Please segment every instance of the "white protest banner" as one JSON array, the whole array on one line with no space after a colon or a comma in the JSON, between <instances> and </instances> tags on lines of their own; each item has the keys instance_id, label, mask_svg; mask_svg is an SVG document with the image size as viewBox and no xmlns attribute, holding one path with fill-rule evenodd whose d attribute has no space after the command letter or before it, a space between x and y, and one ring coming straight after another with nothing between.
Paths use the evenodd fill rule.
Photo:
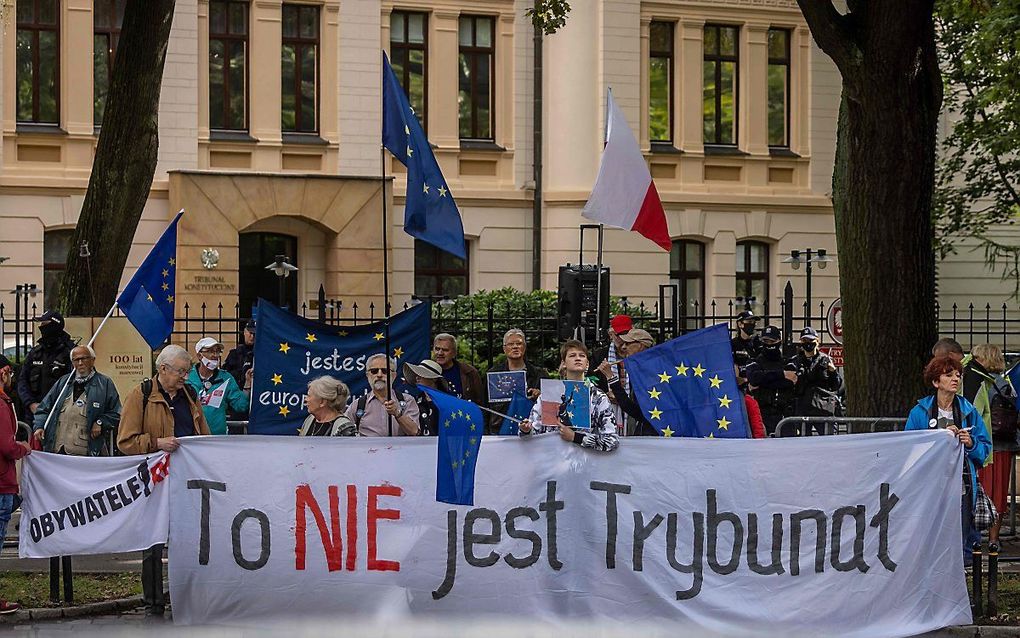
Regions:
<instances>
[{"instance_id":1,"label":"white protest banner","mask_svg":"<svg viewBox=\"0 0 1020 638\"><path fill-rule=\"evenodd\" d=\"M164 481L168 471L169 455L161 452L143 457L86 457L34 452L24 459L21 487L23 498L19 537L19 556L29 558L123 552L141 550L166 541L169 513L167 485Z\"/></svg>"},{"instance_id":2,"label":"white protest banner","mask_svg":"<svg viewBox=\"0 0 1020 638\"><path fill-rule=\"evenodd\" d=\"M915 432L767 440L627 439L614 454L598 454L564 442L556 435L484 440L479 453L474 508L435 502L435 439L208 437L184 440L171 469L170 576L175 622L251 624L286 615L306 617L498 614L549 620L595 617L623 621L665 619L719 632L820 635L905 636L971 620L962 562L960 507L961 452L958 442L945 432Z\"/></svg>"}]
</instances>

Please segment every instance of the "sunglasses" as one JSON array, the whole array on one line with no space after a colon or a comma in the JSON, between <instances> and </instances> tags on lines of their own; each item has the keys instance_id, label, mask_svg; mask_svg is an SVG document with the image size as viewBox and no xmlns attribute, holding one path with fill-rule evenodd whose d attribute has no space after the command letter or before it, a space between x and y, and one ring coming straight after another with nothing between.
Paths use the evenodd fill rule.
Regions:
<instances>
[{"instance_id":1,"label":"sunglasses","mask_svg":"<svg viewBox=\"0 0 1020 638\"><path fill-rule=\"evenodd\" d=\"M368 368L367 371L371 374L384 374L388 372L388 368Z\"/></svg>"}]
</instances>

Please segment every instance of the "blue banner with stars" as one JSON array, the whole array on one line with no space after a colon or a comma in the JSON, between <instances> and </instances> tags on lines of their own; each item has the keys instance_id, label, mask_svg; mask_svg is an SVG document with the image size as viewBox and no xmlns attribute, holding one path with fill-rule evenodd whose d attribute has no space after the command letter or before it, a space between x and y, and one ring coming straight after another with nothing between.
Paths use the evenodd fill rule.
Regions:
<instances>
[{"instance_id":1,"label":"blue banner with stars","mask_svg":"<svg viewBox=\"0 0 1020 638\"><path fill-rule=\"evenodd\" d=\"M438 443L436 500L444 503L473 506L475 470L484 427L482 412L477 405L448 394L423 386L417 386L432 399L438 413Z\"/></svg>"},{"instance_id":2,"label":"blue banner with stars","mask_svg":"<svg viewBox=\"0 0 1020 638\"><path fill-rule=\"evenodd\" d=\"M174 323L177 226L183 213L182 209L171 222L117 299L117 305L152 349L160 347L171 334Z\"/></svg>"},{"instance_id":3,"label":"blue banner with stars","mask_svg":"<svg viewBox=\"0 0 1020 638\"><path fill-rule=\"evenodd\" d=\"M750 432L744 410L744 402L737 385L727 324L718 324L679 337L623 359L636 400L650 423L664 436L724 438L749 438Z\"/></svg>"},{"instance_id":4,"label":"blue banner with stars","mask_svg":"<svg viewBox=\"0 0 1020 638\"><path fill-rule=\"evenodd\" d=\"M382 143L407 169L404 231L410 235L462 259L466 259L466 252L463 225L459 211L430 145L384 52L382 86L383 92Z\"/></svg>"},{"instance_id":5,"label":"blue banner with stars","mask_svg":"<svg viewBox=\"0 0 1020 638\"><path fill-rule=\"evenodd\" d=\"M331 376L342 381L349 387L353 399L369 390L364 365L367 356L385 351L385 329L382 321L356 326L333 326L301 317L260 298L258 305L258 324L254 355L253 388L248 433L295 435L307 414L303 401L308 382L320 376ZM416 363L428 358L431 344L430 305L423 302L390 318L390 355L397 359L397 373L399 378L405 361Z\"/></svg>"}]
</instances>

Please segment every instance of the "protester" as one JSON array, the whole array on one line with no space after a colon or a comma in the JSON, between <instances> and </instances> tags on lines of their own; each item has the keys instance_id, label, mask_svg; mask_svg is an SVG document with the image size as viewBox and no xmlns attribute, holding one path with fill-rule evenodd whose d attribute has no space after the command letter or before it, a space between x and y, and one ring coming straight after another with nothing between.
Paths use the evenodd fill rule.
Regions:
<instances>
[{"instance_id":1,"label":"protester","mask_svg":"<svg viewBox=\"0 0 1020 638\"><path fill-rule=\"evenodd\" d=\"M762 347L760 339L755 333L756 325L760 318L749 310L744 310L738 314L736 319L737 335L732 338L731 345L734 361L739 366L744 367L759 356Z\"/></svg>"},{"instance_id":2,"label":"protester","mask_svg":"<svg viewBox=\"0 0 1020 638\"><path fill-rule=\"evenodd\" d=\"M609 452L615 450L619 444L615 415L611 405L605 394L589 382L590 396L590 418L591 428L589 432L575 431L561 420L558 429L559 435L563 440L602 452ZM561 369L566 380L585 381L585 376L588 369L588 349L582 342L572 339L565 342L560 349ZM557 428L544 426L541 422L541 396L539 396L529 418L522 421L519 427L519 435L525 437L544 431L551 431Z\"/></svg>"},{"instance_id":3,"label":"protester","mask_svg":"<svg viewBox=\"0 0 1020 638\"><path fill-rule=\"evenodd\" d=\"M993 452L989 463L979 469L978 476L980 483L1000 514L989 530L989 551L997 551L1001 524L1007 510L1010 480L1016 452L1020 447L1017 440L1019 415L1015 404L1016 393L1008 378L1004 376L1005 362L1001 348L992 344L982 344L973 348L971 361L965 366L963 381L963 396L972 402L981 415L985 418L973 396L983 396L987 408L988 420L984 423L990 430ZM967 387L976 382L980 390Z\"/></svg>"},{"instance_id":4,"label":"protester","mask_svg":"<svg viewBox=\"0 0 1020 638\"><path fill-rule=\"evenodd\" d=\"M801 331L798 352L791 360L798 377L794 390L794 403L793 416L826 417L836 416L840 411L839 399L836 393L843 384L835 364L829 356L820 352L818 348L819 337L817 331L811 327L806 327ZM819 435L823 433L822 423L816 423L815 428Z\"/></svg>"},{"instance_id":5,"label":"protester","mask_svg":"<svg viewBox=\"0 0 1020 638\"><path fill-rule=\"evenodd\" d=\"M622 358L613 365L607 359L602 361L596 369L600 376L609 380L609 388L616 401L619 408L625 415L630 417L631 421L626 429L627 435L646 436L658 436L659 433L650 422L631 393L623 385L627 377ZM632 329L620 336L622 347L622 354L626 357L643 351L655 345L654 339L647 331L640 329Z\"/></svg>"},{"instance_id":6,"label":"protester","mask_svg":"<svg viewBox=\"0 0 1020 638\"><path fill-rule=\"evenodd\" d=\"M947 338L940 338L933 346L931 352L933 357L950 356L958 362L962 362L964 358L964 351L960 343L954 339L946 337Z\"/></svg>"},{"instance_id":7,"label":"protester","mask_svg":"<svg viewBox=\"0 0 1020 638\"><path fill-rule=\"evenodd\" d=\"M480 405L484 405L485 393L480 375L477 369L470 365L457 359L458 348L456 339L452 334L442 333L435 337L433 345L433 359L443 368L443 376L447 381L456 396Z\"/></svg>"},{"instance_id":8,"label":"protester","mask_svg":"<svg viewBox=\"0 0 1020 638\"><path fill-rule=\"evenodd\" d=\"M351 403L346 412L347 417L352 420L361 436L413 436L419 433L419 412L414 398L403 393L393 386L395 380L396 360L388 357L381 352L368 356L365 362L366 374L371 391ZM391 387L387 396L387 385Z\"/></svg>"},{"instance_id":9,"label":"protester","mask_svg":"<svg viewBox=\"0 0 1020 638\"><path fill-rule=\"evenodd\" d=\"M744 375L748 381L750 392L760 406L762 417L767 433L771 436L780 420L792 414L793 392L797 378L797 374L792 365L782 357L782 333L776 326L767 326L761 336L762 349L758 356L744 368Z\"/></svg>"},{"instance_id":10,"label":"protester","mask_svg":"<svg viewBox=\"0 0 1020 638\"><path fill-rule=\"evenodd\" d=\"M16 441L17 421L9 393L13 374L12 364L4 355L0 353L0 552L3 548L8 524L14 511L20 505L18 478L14 462L31 453L29 443ZM21 609L20 604L8 601L0 597L0 615L12 614Z\"/></svg>"},{"instance_id":11,"label":"protester","mask_svg":"<svg viewBox=\"0 0 1020 638\"><path fill-rule=\"evenodd\" d=\"M230 374L220 369L220 363L223 351L223 345L212 337L202 337L195 345L195 351L199 361L191 368L186 382L195 392L199 398L211 435L227 435L227 413L246 413L249 409L250 402L248 394L240 389L234 377ZM249 367L245 373L249 386L253 368Z\"/></svg>"},{"instance_id":12,"label":"protester","mask_svg":"<svg viewBox=\"0 0 1020 638\"><path fill-rule=\"evenodd\" d=\"M298 436L357 436L357 428L344 412L349 395L349 389L342 381L328 376L320 376L309 382L304 402L309 415L304 419Z\"/></svg>"},{"instance_id":13,"label":"protester","mask_svg":"<svg viewBox=\"0 0 1020 638\"><path fill-rule=\"evenodd\" d=\"M500 372L524 370L526 379L526 398L532 402L540 395L540 379L549 377L548 372L542 368L533 364L526 359L526 340L524 332L517 328L512 328L503 335L503 349L506 359L492 366L487 372ZM486 434L498 434L502 429L504 417L488 413L486 417L487 425ZM499 407L506 408L507 402L499 403L494 406L488 399L488 387L485 383L486 397L489 407L499 411Z\"/></svg>"},{"instance_id":14,"label":"protester","mask_svg":"<svg viewBox=\"0 0 1020 638\"><path fill-rule=\"evenodd\" d=\"M409 385L420 385L435 389L448 394L453 394L447 381L442 375L442 367L434 360L425 359L419 365L404 363L404 377ZM431 398L427 393L422 392L415 398L419 413L419 434L423 436L438 436L438 411Z\"/></svg>"},{"instance_id":15,"label":"protester","mask_svg":"<svg viewBox=\"0 0 1020 638\"><path fill-rule=\"evenodd\" d=\"M991 452L992 446L980 416L968 400L957 394L961 383L962 367L959 361L951 355L941 355L933 358L926 366L923 373L925 385L933 388L934 393L921 398L909 413L905 430L934 429L947 429L963 444L965 451L962 477L963 493L961 502L962 536L965 563L970 563L973 517L977 496L977 470Z\"/></svg>"},{"instance_id":16,"label":"protester","mask_svg":"<svg viewBox=\"0 0 1020 638\"><path fill-rule=\"evenodd\" d=\"M230 351L223 363L223 369L233 376L238 386L248 391L251 385L251 373L253 365L256 323L254 319L249 319L243 329L243 341Z\"/></svg>"},{"instance_id":17,"label":"protester","mask_svg":"<svg viewBox=\"0 0 1020 638\"><path fill-rule=\"evenodd\" d=\"M592 353L590 374L595 377L596 386L604 392L609 392L609 380L598 373L598 369L603 361L607 361L612 365L619 363L624 358L622 337L634 328L631 316L621 314L611 318L609 328L607 332L609 339L608 345L597 350ZM624 378L623 387L629 391L629 382ZM622 412L617 410L617 418L621 418Z\"/></svg>"},{"instance_id":18,"label":"protester","mask_svg":"<svg viewBox=\"0 0 1020 638\"><path fill-rule=\"evenodd\" d=\"M197 393L185 382L192 362L188 352L180 346L168 345L158 355L156 361L157 373L153 379L147 379L130 391L124 402L118 438L118 448L126 455L154 453L160 451L171 453L179 448L181 438L194 435L209 435L209 429ZM147 608L146 615L162 617L165 605L162 577L162 561L165 545L161 543L143 551L142 572L143 598Z\"/></svg>"},{"instance_id":19,"label":"protester","mask_svg":"<svg viewBox=\"0 0 1020 638\"><path fill-rule=\"evenodd\" d=\"M33 415L39 404L58 379L71 371L70 352L75 345L69 334L64 331L64 317L59 313L51 310L46 312L37 319L41 336L34 347L30 350L21 366L18 377L17 393L26 409Z\"/></svg>"}]
</instances>

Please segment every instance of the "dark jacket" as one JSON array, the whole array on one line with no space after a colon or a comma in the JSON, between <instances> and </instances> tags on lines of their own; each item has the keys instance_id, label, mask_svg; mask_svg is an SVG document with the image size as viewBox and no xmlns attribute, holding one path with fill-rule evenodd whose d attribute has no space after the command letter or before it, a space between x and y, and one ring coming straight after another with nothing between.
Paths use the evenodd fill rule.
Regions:
<instances>
[{"instance_id":1,"label":"dark jacket","mask_svg":"<svg viewBox=\"0 0 1020 638\"><path fill-rule=\"evenodd\" d=\"M485 401L486 393L479 371L471 365L458 360L454 360L454 365L458 366L460 374L462 393L461 398L479 405L485 405Z\"/></svg>"},{"instance_id":2,"label":"dark jacket","mask_svg":"<svg viewBox=\"0 0 1020 638\"><path fill-rule=\"evenodd\" d=\"M245 376L247 372L253 366L254 346L249 346L242 342L235 348L230 351L224 361L222 368L233 376L239 387L244 388L245 384Z\"/></svg>"},{"instance_id":3,"label":"dark jacket","mask_svg":"<svg viewBox=\"0 0 1020 638\"><path fill-rule=\"evenodd\" d=\"M630 396L623 386L618 377L610 386L614 396L618 405L625 414L631 417L636 421L636 425L633 436L659 436L659 433L644 414L635 399Z\"/></svg>"},{"instance_id":4,"label":"dark jacket","mask_svg":"<svg viewBox=\"0 0 1020 638\"><path fill-rule=\"evenodd\" d=\"M749 339L744 339L739 333L731 339L731 348L733 355L734 363L742 368L746 366L759 356L761 352L761 342L758 335L752 335Z\"/></svg>"},{"instance_id":5,"label":"dark jacket","mask_svg":"<svg viewBox=\"0 0 1020 638\"><path fill-rule=\"evenodd\" d=\"M25 447L16 442L17 423L11 399L0 388L0 494L18 494L18 483L15 462L29 453Z\"/></svg>"},{"instance_id":6,"label":"dark jacket","mask_svg":"<svg viewBox=\"0 0 1020 638\"><path fill-rule=\"evenodd\" d=\"M783 358L781 353L774 353L765 350L745 368L745 375L751 390L750 394L758 402L767 430L771 433L778 421L792 413L795 383L786 378L783 371L794 371L793 365Z\"/></svg>"},{"instance_id":7,"label":"dark jacket","mask_svg":"<svg viewBox=\"0 0 1020 638\"><path fill-rule=\"evenodd\" d=\"M77 345L65 331L51 338L41 338L29 352L19 371L17 392L26 409L31 404L41 402L58 379L71 371L70 351Z\"/></svg>"},{"instance_id":8,"label":"dark jacket","mask_svg":"<svg viewBox=\"0 0 1020 638\"><path fill-rule=\"evenodd\" d=\"M829 370L831 360L828 355L817 352L812 357L808 357L801 351L790 360L798 374L798 380L794 389L795 399L794 414L802 416L816 416L818 411L811 406L814 388L818 388L832 392L838 391L842 383L838 370Z\"/></svg>"},{"instance_id":9,"label":"dark jacket","mask_svg":"<svg viewBox=\"0 0 1020 638\"><path fill-rule=\"evenodd\" d=\"M546 370L538 366L533 365L525 359L526 388L540 390L541 379L550 377ZM491 413L486 413L486 434L498 434L501 430L504 419ZM488 385L486 382L483 386L487 407L503 413L510 403L504 401L493 405L488 399ZM504 360L490 368L487 372L504 372L509 371L508 362Z\"/></svg>"},{"instance_id":10,"label":"dark jacket","mask_svg":"<svg viewBox=\"0 0 1020 638\"><path fill-rule=\"evenodd\" d=\"M89 425L99 424L103 434L97 438L90 438L88 443L89 455L100 456L108 433L116 428L120 420L121 403L117 389L111 379L97 371L86 382L86 395L90 398L86 407L86 415ZM54 409L59 410L67 396L72 392L73 382L64 387L69 375L64 375L57 382L40 403L34 415L34 430L43 429L50 411ZM44 433L43 450L52 453L60 416L58 412L51 420Z\"/></svg>"}]
</instances>

